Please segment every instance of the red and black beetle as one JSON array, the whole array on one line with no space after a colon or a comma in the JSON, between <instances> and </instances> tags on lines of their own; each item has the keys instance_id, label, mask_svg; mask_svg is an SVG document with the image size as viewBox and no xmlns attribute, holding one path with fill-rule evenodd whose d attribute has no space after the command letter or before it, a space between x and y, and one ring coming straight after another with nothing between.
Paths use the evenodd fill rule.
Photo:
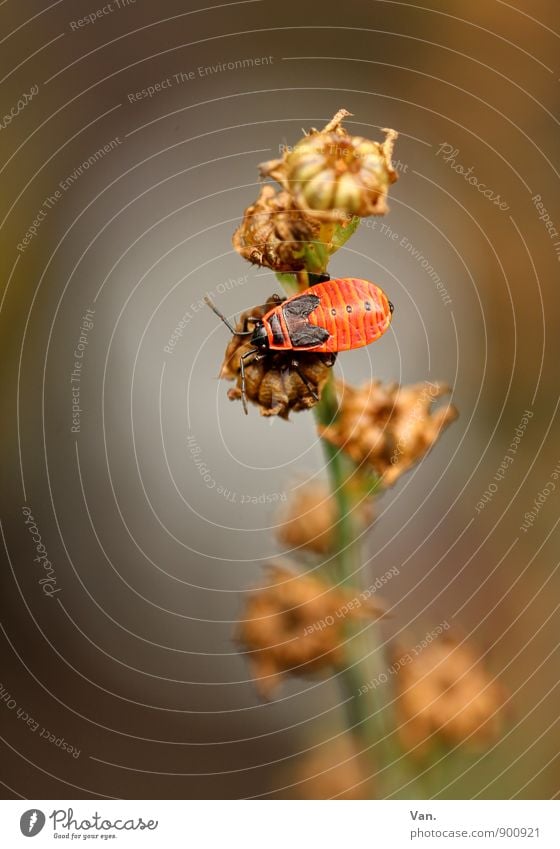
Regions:
<instances>
[{"instance_id":1,"label":"red and black beetle","mask_svg":"<svg viewBox=\"0 0 560 849\"><path fill-rule=\"evenodd\" d=\"M240 363L242 399L245 412L247 412L244 361L248 356L256 360L265 357L268 352L307 352L333 354L365 346L381 337L389 327L394 307L381 289L372 282L356 278L340 278L331 280L327 274L314 277L319 281L304 291L281 301L260 318L253 318L254 330L237 331L206 297L206 302L223 321L234 335L250 335L253 348L242 356ZM299 371L297 360L292 358L292 367L303 377Z\"/></svg>"}]
</instances>

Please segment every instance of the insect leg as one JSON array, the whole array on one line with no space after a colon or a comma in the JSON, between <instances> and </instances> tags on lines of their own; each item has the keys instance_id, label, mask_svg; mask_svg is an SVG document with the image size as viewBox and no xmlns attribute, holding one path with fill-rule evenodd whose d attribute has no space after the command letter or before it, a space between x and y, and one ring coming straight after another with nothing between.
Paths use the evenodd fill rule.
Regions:
<instances>
[{"instance_id":1,"label":"insect leg","mask_svg":"<svg viewBox=\"0 0 560 849\"><path fill-rule=\"evenodd\" d=\"M296 360L292 360L291 365L294 370L298 375L312 396L316 401L319 401L319 397L313 388L309 381L301 371L299 367L299 362Z\"/></svg>"}]
</instances>

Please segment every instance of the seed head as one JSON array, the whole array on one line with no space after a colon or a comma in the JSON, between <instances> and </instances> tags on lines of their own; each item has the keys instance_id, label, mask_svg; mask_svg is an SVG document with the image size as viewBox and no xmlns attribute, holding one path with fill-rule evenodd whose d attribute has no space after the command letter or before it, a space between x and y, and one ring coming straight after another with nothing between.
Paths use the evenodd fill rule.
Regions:
<instances>
[{"instance_id":1,"label":"seed head","mask_svg":"<svg viewBox=\"0 0 560 849\"><path fill-rule=\"evenodd\" d=\"M279 515L280 524L276 532L279 540L282 544L291 548L302 548L320 554L326 554L333 551L335 542L338 511L335 499L326 485L322 483L311 483L298 488L288 502L285 508ZM372 499L362 499L355 510L355 517L364 525L373 523L374 513ZM360 493L355 492L359 499Z\"/></svg>"},{"instance_id":2,"label":"seed head","mask_svg":"<svg viewBox=\"0 0 560 849\"><path fill-rule=\"evenodd\" d=\"M296 208L289 193L285 191L276 192L272 185L264 185L257 200L245 210L243 221L234 234L232 240L234 248L239 254L252 263L270 268L276 272L288 272L301 270L306 267L305 256L306 245L319 237L320 224L318 220Z\"/></svg>"},{"instance_id":3,"label":"seed head","mask_svg":"<svg viewBox=\"0 0 560 849\"><path fill-rule=\"evenodd\" d=\"M444 634L417 655L411 655L411 662L402 664L402 658L409 657L402 646L394 648L393 655L399 665L396 680L397 699L396 708L401 743L416 757L425 757L438 740L448 745L465 744L467 748L476 749L490 744L500 735L504 723L503 706L506 694L504 688L487 674L472 648L459 644L455 638Z\"/></svg>"},{"instance_id":4,"label":"seed head","mask_svg":"<svg viewBox=\"0 0 560 849\"><path fill-rule=\"evenodd\" d=\"M425 455L443 431L458 415L457 410L450 405L432 411L432 405L435 400L450 391L446 384L428 382L400 387L397 383L383 384L379 381L373 381L357 388L347 385L340 386L341 396L339 415L333 424L320 428L321 436L350 455L357 464L369 464L382 479L384 485L391 485Z\"/></svg>"},{"instance_id":5,"label":"seed head","mask_svg":"<svg viewBox=\"0 0 560 849\"><path fill-rule=\"evenodd\" d=\"M345 622L349 620L376 619L383 615L384 609L381 602L370 598L363 600L354 598L349 591L333 587L318 578L297 573L278 564L267 569L268 585L257 589L247 597L243 620L238 623L237 639L247 652L257 688L262 697L270 698L285 675L308 676L340 664L344 656Z\"/></svg>"},{"instance_id":6,"label":"seed head","mask_svg":"<svg viewBox=\"0 0 560 849\"><path fill-rule=\"evenodd\" d=\"M264 163L260 167L262 176L273 178L292 195L296 206L302 210L327 219L354 215L362 217L387 212L386 199L389 187L397 178L391 159L394 143L398 134L393 130L385 129L386 138L382 143L349 134L341 125L342 120L351 113L341 109L322 131L313 129L280 159Z\"/></svg>"}]
</instances>

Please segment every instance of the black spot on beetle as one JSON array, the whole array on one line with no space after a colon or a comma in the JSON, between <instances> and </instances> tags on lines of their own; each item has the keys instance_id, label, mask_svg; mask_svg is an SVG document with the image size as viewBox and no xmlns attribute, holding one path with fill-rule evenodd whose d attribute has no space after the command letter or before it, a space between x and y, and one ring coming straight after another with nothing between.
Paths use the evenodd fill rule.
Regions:
<instances>
[{"instance_id":1,"label":"black spot on beetle","mask_svg":"<svg viewBox=\"0 0 560 849\"><path fill-rule=\"evenodd\" d=\"M335 308L332 308L331 311L331 315L336 316L337 312Z\"/></svg>"},{"instance_id":2,"label":"black spot on beetle","mask_svg":"<svg viewBox=\"0 0 560 849\"><path fill-rule=\"evenodd\" d=\"M368 301L366 301L365 304L365 310L367 311L371 311L372 307L370 302Z\"/></svg>"},{"instance_id":3,"label":"black spot on beetle","mask_svg":"<svg viewBox=\"0 0 560 849\"><path fill-rule=\"evenodd\" d=\"M346 311L349 313L353 312L352 311L352 306L350 305L346 305Z\"/></svg>"}]
</instances>

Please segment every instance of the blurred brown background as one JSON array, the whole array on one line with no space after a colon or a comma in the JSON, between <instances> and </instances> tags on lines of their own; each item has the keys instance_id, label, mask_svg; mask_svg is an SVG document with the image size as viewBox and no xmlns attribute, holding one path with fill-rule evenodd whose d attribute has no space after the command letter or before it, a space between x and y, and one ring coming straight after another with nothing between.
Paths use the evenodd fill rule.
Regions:
<instances>
[{"instance_id":1,"label":"blurred brown background","mask_svg":"<svg viewBox=\"0 0 560 849\"><path fill-rule=\"evenodd\" d=\"M365 583L397 564L400 573L383 590L396 613L383 636L405 633L415 640L446 619L472 637L512 695L510 725L503 741L444 790L447 797L549 798L559 792L558 657L558 486L547 495L528 531L521 527L560 460L558 435L559 279L560 238L546 230L543 207L560 231L557 6L550 0L515 6L500 0L412 4L382 1L309 4L258 0L187 10L180 0L115 2L93 22L77 24L104 4L7 0L0 7L1 86L0 133L2 317L2 522L1 777L6 798L290 796L290 771L298 754L339 730L341 721L337 680L293 681L273 704L260 704L230 635L246 590L279 550L274 538L275 506L307 477L321 474L323 460L310 415L298 414L288 423L244 416L215 377L228 334L198 301L209 290L228 316L263 300L278 287L272 275L245 265L230 247L233 227L257 192L257 165L300 137L302 128L323 125L342 105L353 113L348 130L377 138L381 127L396 127L400 180L392 189L391 214L373 228L371 219L333 260L331 273L372 278L388 292L396 308L391 334L372 347L340 358L336 369L348 379L446 380L461 416L420 466L385 497L368 543ZM513 462L482 511L475 508L494 478L526 409L532 413ZM53 568L50 599L38 583L43 574L22 510L30 509ZM85 314L88 321L79 382L71 382ZM72 432L72 389L79 388L80 432ZM78 750L78 756L40 736L42 727ZM452 166L461 166L493 193L489 199ZM207 469L205 481L186 442L191 436ZM183 316L186 323L170 354L164 350ZM451 300L444 303L433 274L441 278ZM140 93L167 80L151 98Z\"/></svg>"}]
</instances>

